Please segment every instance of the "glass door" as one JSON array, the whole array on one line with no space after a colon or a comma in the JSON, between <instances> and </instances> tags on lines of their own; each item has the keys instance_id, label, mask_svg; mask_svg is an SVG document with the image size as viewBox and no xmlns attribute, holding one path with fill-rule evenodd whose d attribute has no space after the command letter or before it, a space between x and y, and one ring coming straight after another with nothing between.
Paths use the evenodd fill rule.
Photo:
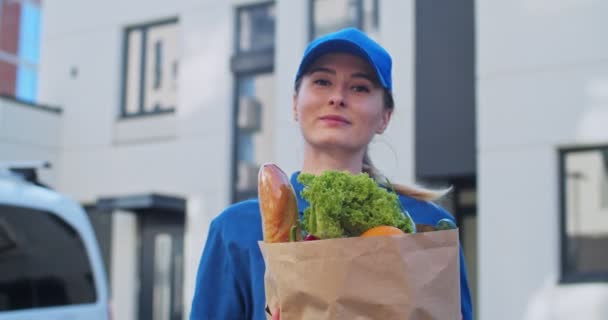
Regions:
<instances>
[{"instance_id":1,"label":"glass door","mask_svg":"<svg viewBox=\"0 0 608 320\"><path fill-rule=\"evenodd\" d=\"M141 268L140 281L139 320L182 320L183 256L183 224L177 223L168 217L149 215L141 215Z\"/></svg>"}]
</instances>

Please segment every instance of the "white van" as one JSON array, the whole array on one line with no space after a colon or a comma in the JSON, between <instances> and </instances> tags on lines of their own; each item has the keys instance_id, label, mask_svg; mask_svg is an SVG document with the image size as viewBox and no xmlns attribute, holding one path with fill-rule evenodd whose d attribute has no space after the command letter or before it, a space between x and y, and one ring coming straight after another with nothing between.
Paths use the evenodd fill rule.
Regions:
<instances>
[{"instance_id":1,"label":"white van","mask_svg":"<svg viewBox=\"0 0 608 320\"><path fill-rule=\"evenodd\" d=\"M86 213L79 204L56 192L38 184L15 170L0 166L0 320L60 320L108 320L110 316L107 282L103 262L93 229ZM27 173L28 169L20 172Z\"/></svg>"}]
</instances>

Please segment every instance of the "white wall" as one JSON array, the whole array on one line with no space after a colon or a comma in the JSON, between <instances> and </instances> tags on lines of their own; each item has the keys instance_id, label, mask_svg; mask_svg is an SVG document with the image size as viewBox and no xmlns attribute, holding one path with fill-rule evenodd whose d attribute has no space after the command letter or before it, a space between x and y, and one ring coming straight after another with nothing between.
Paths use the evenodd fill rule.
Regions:
<instances>
[{"instance_id":1,"label":"white wall","mask_svg":"<svg viewBox=\"0 0 608 320\"><path fill-rule=\"evenodd\" d=\"M277 19L276 23L275 66L275 77L276 81L275 88L276 97L275 108L275 143L272 161L289 173L300 169L303 158L303 144L300 134L298 124L294 121L293 110L293 98L295 74L302 55L308 42L308 1L278 0L276 4L276 13Z\"/></svg>"},{"instance_id":2,"label":"white wall","mask_svg":"<svg viewBox=\"0 0 608 320\"><path fill-rule=\"evenodd\" d=\"M139 244L138 233L139 231L136 216L130 212L116 211L112 213L112 226L111 267L112 269L110 281L112 288L117 288L112 291L112 314L115 319L137 319L138 299L138 292L132 288L139 288L139 257L137 249Z\"/></svg>"},{"instance_id":3,"label":"white wall","mask_svg":"<svg viewBox=\"0 0 608 320\"><path fill-rule=\"evenodd\" d=\"M9 99L0 97L0 163L6 163L18 161L47 161L51 163L52 168L48 170L38 170L39 178L42 182L51 186L55 186L57 182L57 173L59 161L59 147L62 123L62 115L54 112L50 112Z\"/></svg>"},{"instance_id":4,"label":"white wall","mask_svg":"<svg viewBox=\"0 0 608 320\"><path fill-rule=\"evenodd\" d=\"M608 286L600 284L558 286L559 266L559 213L557 151L559 146L567 144L608 142L608 130L603 124L608 123L608 45L604 40L608 24L604 13L608 11L608 3L604 1L544 0L519 0L515 1L476 1L477 72L478 186L479 277L480 319L509 320L580 319L596 320L608 318Z\"/></svg>"},{"instance_id":5,"label":"white wall","mask_svg":"<svg viewBox=\"0 0 608 320\"><path fill-rule=\"evenodd\" d=\"M415 94L415 5L416 1L410 0L403 1L381 1L379 15L380 19L379 33L376 38L386 49L391 54L393 61L393 92L395 103L395 108L392 120L387 130L383 135L376 138L370 149L371 156L375 163L392 181L406 183L414 182L415 176L414 166L415 138L415 116L414 112Z\"/></svg>"}]
</instances>

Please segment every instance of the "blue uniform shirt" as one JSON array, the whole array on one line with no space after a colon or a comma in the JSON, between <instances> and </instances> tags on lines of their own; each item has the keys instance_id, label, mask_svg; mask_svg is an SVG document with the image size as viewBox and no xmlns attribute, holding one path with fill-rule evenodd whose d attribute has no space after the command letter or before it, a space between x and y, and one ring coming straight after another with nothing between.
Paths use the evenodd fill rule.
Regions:
<instances>
[{"instance_id":1,"label":"blue uniform shirt","mask_svg":"<svg viewBox=\"0 0 608 320\"><path fill-rule=\"evenodd\" d=\"M260 210L257 198L233 204L213 220L210 227L206 244L199 265L190 317L191 320L235 320L239 319L266 320L265 310L264 272L266 268L257 242L263 239ZM448 212L432 203L418 200L405 196L400 196L400 200L415 222L433 225L442 218L454 219ZM460 255L461 295L461 307L463 320L473 320L472 309L464 258L461 251ZM300 215L309 204L300 196L303 186L297 180L297 172L290 178L297 195Z\"/></svg>"}]
</instances>

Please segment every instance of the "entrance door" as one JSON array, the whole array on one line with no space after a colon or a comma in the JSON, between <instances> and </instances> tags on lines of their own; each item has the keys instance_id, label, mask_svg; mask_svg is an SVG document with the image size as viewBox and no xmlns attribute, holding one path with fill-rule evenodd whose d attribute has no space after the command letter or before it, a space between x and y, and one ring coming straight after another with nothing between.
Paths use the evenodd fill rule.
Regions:
<instances>
[{"instance_id":1,"label":"entrance door","mask_svg":"<svg viewBox=\"0 0 608 320\"><path fill-rule=\"evenodd\" d=\"M139 316L139 320L182 320L182 293L183 251L183 237L184 233L183 220L171 215L156 213L140 214L141 246Z\"/></svg>"}]
</instances>

